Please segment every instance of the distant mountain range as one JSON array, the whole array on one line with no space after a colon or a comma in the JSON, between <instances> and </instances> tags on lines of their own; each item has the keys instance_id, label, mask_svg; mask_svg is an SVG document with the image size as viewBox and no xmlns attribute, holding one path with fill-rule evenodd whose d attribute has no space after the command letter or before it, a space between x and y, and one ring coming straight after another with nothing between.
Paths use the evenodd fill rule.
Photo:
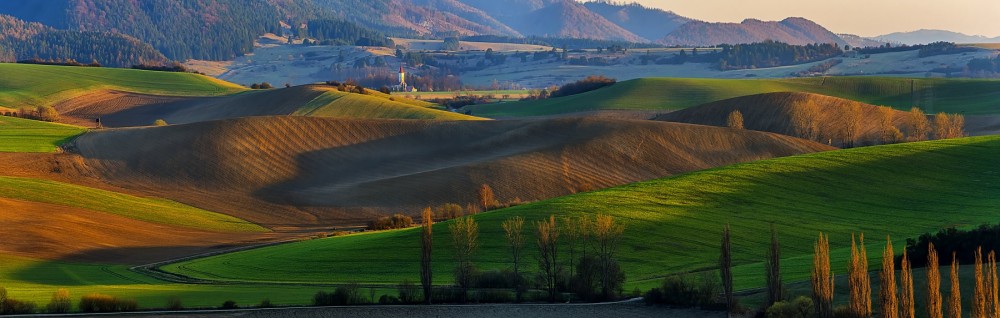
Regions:
<instances>
[{"instance_id":1,"label":"distant mountain range","mask_svg":"<svg viewBox=\"0 0 1000 318\"><path fill-rule=\"evenodd\" d=\"M797 45L801 45L817 43L835 43L842 46L848 43L832 32L809 20L802 18L788 18L781 21L764 21L753 19L747 19L740 23L715 23L695 21L684 24L674 31L658 41L663 44L670 45L679 45L710 46L720 44L739 44L759 42L771 40Z\"/></svg>"},{"instance_id":2,"label":"distant mountain range","mask_svg":"<svg viewBox=\"0 0 1000 318\"><path fill-rule=\"evenodd\" d=\"M838 35L805 18L790 18L780 21L745 20L741 23L714 23L695 20L665 10L603 0L583 2L576 0L183 0L1 0L0 12L24 21L37 22L53 29L75 32L102 32L117 33L125 36L119 42L138 42L132 50L144 53L128 60L155 60L142 45L147 43L168 59L229 60L252 51L257 37L265 33L282 33L282 26L291 27L293 34L300 34L298 28L316 20L343 20L374 31L363 34L404 37L418 36L435 37L478 35L494 35L510 37L533 36L560 37L652 43L674 46L707 46L759 42L770 40L792 44L830 43L863 47L881 45L879 41L851 35ZM886 35L880 38L888 42L913 43L943 40L958 42L988 42L1000 40L965 36L955 33L922 30L914 32ZM70 32L59 36L79 37ZM15 54L24 56L23 47Z\"/></svg>"},{"instance_id":3,"label":"distant mountain range","mask_svg":"<svg viewBox=\"0 0 1000 318\"><path fill-rule=\"evenodd\" d=\"M904 44L911 45L924 44L936 42L973 43L1000 43L1000 37L991 38L979 35L968 35L961 33L943 30L933 30L923 29L921 30L906 32L899 32L873 37L874 39L885 42Z\"/></svg>"}]
</instances>

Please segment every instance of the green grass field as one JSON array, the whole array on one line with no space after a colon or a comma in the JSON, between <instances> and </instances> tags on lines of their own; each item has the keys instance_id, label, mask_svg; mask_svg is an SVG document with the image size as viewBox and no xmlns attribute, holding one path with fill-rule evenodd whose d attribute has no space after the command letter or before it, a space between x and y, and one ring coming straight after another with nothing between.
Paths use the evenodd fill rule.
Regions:
<instances>
[{"instance_id":1,"label":"green grass field","mask_svg":"<svg viewBox=\"0 0 1000 318\"><path fill-rule=\"evenodd\" d=\"M225 232L264 232L268 230L260 226L231 216L203 210L168 200L151 198L144 198L93 188L46 180L0 176L0 197L68 206L109 213L144 221L207 230Z\"/></svg>"},{"instance_id":2,"label":"green grass field","mask_svg":"<svg viewBox=\"0 0 1000 318\"><path fill-rule=\"evenodd\" d=\"M229 94L247 90L241 86L212 78L191 73L162 72L113 68L96 68L0 63L0 74L5 74L0 79L0 107L12 108L46 106L98 89L108 89L139 93L178 96L215 96Z\"/></svg>"},{"instance_id":3,"label":"green grass field","mask_svg":"<svg viewBox=\"0 0 1000 318\"><path fill-rule=\"evenodd\" d=\"M539 202L475 216L480 225L481 247L475 258L481 270L509 267L500 222L517 214L532 222L553 215L561 216L609 214L628 225L619 256L628 277L627 288L656 286L665 275L681 272L715 271L720 230L728 222L733 228L737 288L742 289L763 286L763 263L770 222L775 222L782 239L785 279L791 281L807 279L811 262L812 245L819 230L830 234L835 263L845 263L852 232L867 232L869 251L879 251L886 235L892 235L900 251L906 238L951 226L971 226L995 221L1000 201L1000 173L995 160L1000 154L1000 136L994 136L850 149L746 163ZM300 242L216 256L165 266L163 270L193 277L226 281L352 282L395 284L405 279L418 281L419 245L417 228ZM446 284L452 281L451 245L445 222L435 225L435 283ZM528 269L535 269L532 233L528 241Z\"/></svg>"},{"instance_id":4,"label":"green grass field","mask_svg":"<svg viewBox=\"0 0 1000 318\"><path fill-rule=\"evenodd\" d=\"M75 126L9 117L0 117L0 152L55 152L60 145L87 131L84 128Z\"/></svg>"},{"instance_id":5,"label":"green grass field","mask_svg":"<svg viewBox=\"0 0 1000 318\"><path fill-rule=\"evenodd\" d=\"M225 300L235 300L239 306L254 306L267 297L276 305L300 305L309 304L314 294L320 290L332 291L333 287L311 286L286 286L244 285L179 284L159 280L131 271L124 265L89 264L49 261L6 255L0 257L0 286L7 289L9 297L35 302L43 311L56 289L65 288L69 290L75 308L80 297L92 293L101 293L138 301L139 308L166 308L169 297L177 297L186 308L218 308ZM377 290L379 295L391 292L387 290ZM367 295L368 289L362 292Z\"/></svg>"},{"instance_id":6,"label":"green grass field","mask_svg":"<svg viewBox=\"0 0 1000 318\"><path fill-rule=\"evenodd\" d=\"M337 91L329 91L312 100L292 115L303 115L325 117L372 118L417 119L462 120L475 120L479 118L453 112L429 108L434 104L402 98L398 101L390 100L388 96L355 94Z\"/></svg>"},{"instance_id":7,"label":"green grass field","mask_svg":"<svg viewBox=\"0 0 1000 318\"><path fill-rule=\"evenodd\" d=\"M830 77L823 78L767 79L703 79L657 78L629 80L603 89L565 97L542 100L470 106L473 115L484 117L510 117L548 115L599 110L677 110L725 99L749 95L777 92L810 92L907 110L914 106L919 106L929 113L940 112L975 114L1000 114L1000 80L940 79L919 79L880 77Z\"/></svg>"}]
</instances>

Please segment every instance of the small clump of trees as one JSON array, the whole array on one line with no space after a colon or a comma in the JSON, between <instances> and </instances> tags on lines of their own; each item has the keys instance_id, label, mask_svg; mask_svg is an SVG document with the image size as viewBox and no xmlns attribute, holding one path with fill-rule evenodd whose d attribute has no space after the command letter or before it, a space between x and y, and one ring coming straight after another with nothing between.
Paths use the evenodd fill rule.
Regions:
<instances>
[{"instance_id":1,"label":"small clump of trees","mask_svg":"<svg viewBox=\"0 0 1000 318\"><path fill-rule=\"evenodd\" d=\"M790 133L794 136L819 142L850 147L920 141L935 139L948 139L965 137L965 120L962 114L939 113L933 116L928 116L919 107L914 107L908 112L901 112L885 106L880 106L872 110L866 110L861 104L853 103L834 109L825 110L811 100L792 107L790 115ZM873 130L863 125L866 117L874 118L874 122L877 126ZM726 123L732 128L731 120L732 113ZM834 113L826 115L822 114L829 111Z\"/></svg>"}]
</instances>

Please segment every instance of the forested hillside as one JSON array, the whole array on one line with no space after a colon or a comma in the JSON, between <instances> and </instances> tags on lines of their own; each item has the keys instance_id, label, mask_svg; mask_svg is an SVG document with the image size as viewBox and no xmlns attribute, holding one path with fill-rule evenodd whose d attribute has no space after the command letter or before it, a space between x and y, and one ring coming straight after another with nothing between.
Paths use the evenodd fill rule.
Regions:
<instances>
[{"instance_id":1,"label":"forested hillside","mask_svg":"<svg viewBox=\"0 0 1000 318\"><path fill-rule=\"evenodd\" d=\"M113 31L132 36L152 45L167 57L174 60L194 59L227 60L252 51L255 37L267 32L281 33L276 8L261 0L154 0L132 1L108 0L49 0L43 1L21 0L7 0L0 8L0 13L11 13L22 19L30 21L48 21L54 25L76 31L108 32Z\"/></svg>"},{"instance_id":2,"label":"forested hillside","mask_svg":"<svg viewBox=\"0 0 1000 318\"><path fill-rule=\"evenodd\" d=\"M740 23L713 23L698 21L693 21L683 25L667 36L658 41L663 44L670 45L712 46L722 44L741 44L759 42L771 40L797 45L803 45L815 43L835 43L842 46L847 43L835 34L810 20L799 18L789 18L781 21L762 21L754 19L747 19Z\"/></svg>"},{"instance_id":3,"label":"forested hillside","mask_svg":"<svg viewBox=\"0 0 1000 318\"><path fill-rule=\"evenodd\" d=\"M30 23L5 15L0 15L0 61L11 62L17 60L39 59L44 60L63 60L70 59L86 64L96 61L102 65L120 67L128 67L138 64L154 64L166 62L166 58L151 46L134 38L116 33L83 31L57 30L38 23Z\"/></svg>"},{"instance_id":4,"label":"forested hillside","mask_svg":"<svg viewBox=\"0 0 1000 318\"><path fill-rule=\"evenodd\" d=\"M662 38L684 24L691 21L691 19L678 15L672 12L659 9L646 7L638 3L622 4L616 4L606 0L588 2L584 3L585 7L590 10L619 25L629 31L648 40L654 40Z\"/></svg>"},{"instance_id":5,"label":"forested hillside","mask_svg":"<svg viewBox=\"0 0 1000 318\"><path fill-rule=\"evenodd\" d=\"M308 22L306 32L308 36L317 40L324 45L348 45L393 47L393 41L388 39L387 35L380 32L365 28L351 22L336 20L316 20Z\"/></svg>"}]
</instances>

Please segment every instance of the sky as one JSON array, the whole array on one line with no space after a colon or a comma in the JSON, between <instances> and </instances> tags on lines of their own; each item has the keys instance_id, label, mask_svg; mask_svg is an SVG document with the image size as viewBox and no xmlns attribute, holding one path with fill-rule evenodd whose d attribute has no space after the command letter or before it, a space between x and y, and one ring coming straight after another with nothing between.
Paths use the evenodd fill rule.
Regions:
<instances>
[{"instance_id":1,"label":"sky","mask_svg":"<svg viewBox=\"0 0 1000 318\"><path fill-rule=\"evenodd\" d=\"M755 18L767 21L778 20L788 17L803 17L814 21L837 33L847 33L865 36L875 36L889 33L922 29L943 29L973 35L1000 36L1000 0L850 0L828 1L804 0L634 0L644 5L669 10L686 17L712 22L739 22L746 18Z\"/></svg>"}]
</instances>

